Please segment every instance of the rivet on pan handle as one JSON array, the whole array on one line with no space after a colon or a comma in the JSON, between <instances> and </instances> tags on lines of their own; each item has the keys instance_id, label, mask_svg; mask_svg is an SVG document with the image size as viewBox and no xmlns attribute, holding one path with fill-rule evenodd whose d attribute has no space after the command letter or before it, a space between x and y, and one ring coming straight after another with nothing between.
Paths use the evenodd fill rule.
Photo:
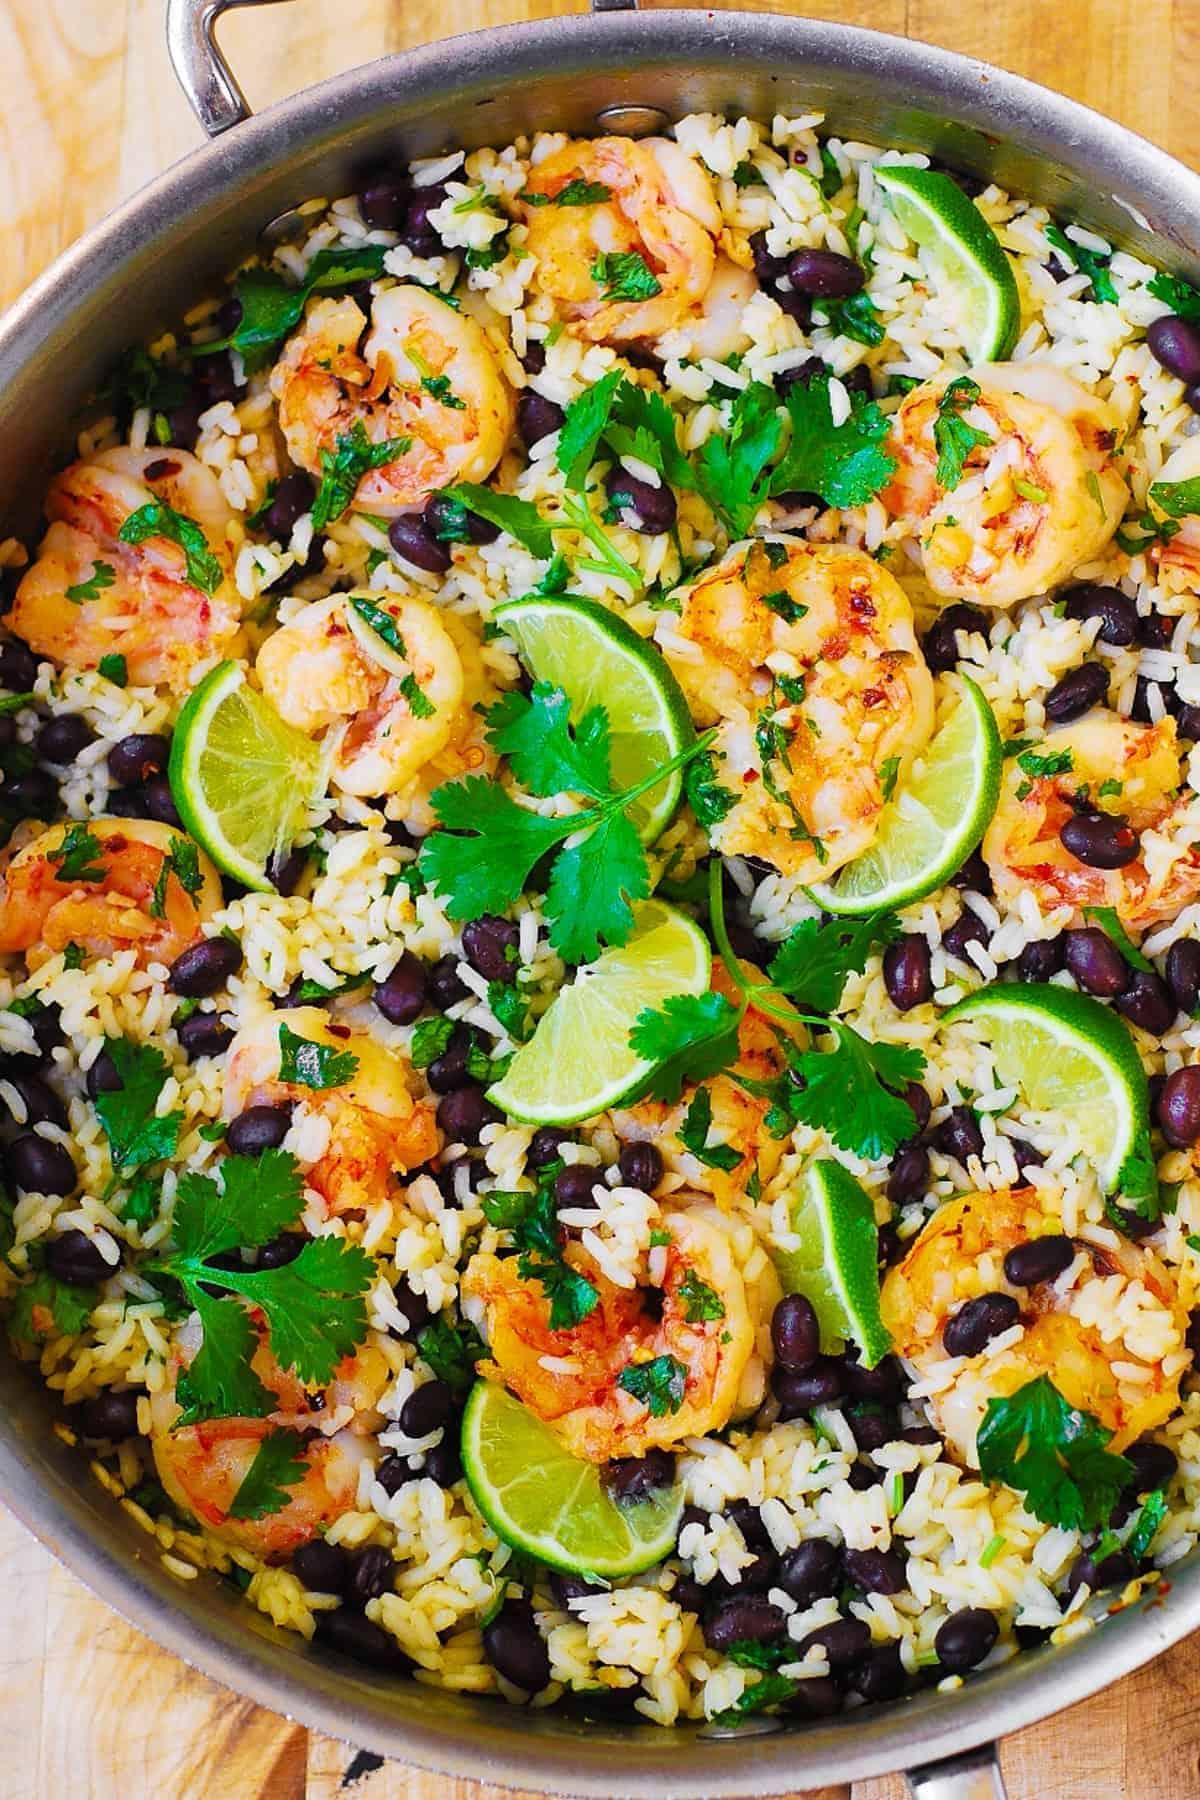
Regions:
<instances>
[{"instance_id":1,"label":"rivet on pan handle","mask_svg":"<svg viewBox=\"0 0 1200 1800\"><path fill-rule=\"evenodd\" d=\"M216 136L249 117L251 109L229 65L216 42L215 29L222 14L237 7L277 4L282 0L167 0L166 28L168 47L174 71L192 108L208 136Z\"/></svg>"},{"instance_id":2,"label":"rivet on pan handle","mask_svg":"<svg viewBox=\"0 0 1200 1800\"><path fill-rule=\"evenodd\" d=\"M906 1777L913 1800L1006 1800L1006 1790L999 1764L995 1743L985 1743L977 1748L943 1760L906 1771Z\"/></svg>"}]
</instances>

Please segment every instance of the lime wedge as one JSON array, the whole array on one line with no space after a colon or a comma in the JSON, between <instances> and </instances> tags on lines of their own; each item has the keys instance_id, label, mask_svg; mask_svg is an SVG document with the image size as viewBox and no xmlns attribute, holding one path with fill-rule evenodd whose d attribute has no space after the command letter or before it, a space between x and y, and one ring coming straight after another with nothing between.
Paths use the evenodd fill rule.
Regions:
<instances>
[{"instance_id":1,"label":"lime wedge","mask_svg":"<svg viewBox=\"0 0 1200 1800\"><path fill-rule=\"evenodd\" d=\"M634 785L693 741L695 733L684 695L663 657L625 622L601 605L580 598L531 596L496 608L493 620L516 642L520 655L535 678L561 688L571 699L573 720L597 704L606 708L611 726L611 764L614 781L623 788ZM651 843L667 824L678 804L682 786L682 773L675 771L629 806L629 816L644 843Z\"/></svg>"},{"instance_id":2,"label":"lime wedge","mask_svg":"<svg viewBox=\"0 0 1200 1800\"><path fill-rule=\"evenodd\" d=\"M938 280L956 301L966 355L972 363L1004 360L1014 347L1020 329L1020 300L1013 269L996 235L979 210L948 175L929 169L898 165L877 166L875 176L901 226L927 255Z\"/></svg>"},{"instance_id":3,"label":"lime wedge","mask_svg":"<svg viewBox=\"0 0 1200 1800\"><path fill-rule=\"evenodd\" d=\"M272 889L266 871L269 859L286 852L324 780L324 759L317 743L284 722L265 698L247 684L244 666L230 660L217 666L199 684L182 709L174 733L168 773L173 797L186 828L222 870L248 887L264 892Z\"/></svg>"},{"instance_id":4,"label":"lime wedge","mask_svg":"<svg viewBox=\"0 0 1200 1800\"><path fill-rule=\"evenodd\" d=\"M636 1091L656 1064L637 1057L630 1046L630 1033L642 1008L656 1008L671 995L703 993L709 984L711 953L703 933L689 917L659 901L651 900L638 907L634 934L626 945L605 951L595 962L579 970L573 983L556 994L529 1041L517 1051L506 1073L489 1090L489 1099L513 1119L532 1124L572 1124L595 1115Z\"/></svg>"},{"instance_id":5,"label":"lime wedge","mask_svg":"<svg viewBox=\"0 0 1200 1800\"><path fill-rule=\"evenodd\" d=\"M668 1488L626 1508L612 1501L601 1480L598 1466L569 1455L551 1429L499 1385L481 1379L473 1388L463 1416L461 1446L463 1468L475 1503L494 1531L507 1543L558 1571L610 1580L643 1572L674 1550L683 1500L681 1487Z\"/></svg>"},{"instance_id":6,"label":"lime wedge","mask_svg":"<svg viewBox=\"0 0 1200 1800\"><path fill-rule=\"evenodd\" d=\"M874 1367L891 1348L891 1340L880 1317L877 1232L872 1201L841 1163L819 1159L806 1169L792 1209L792 1228L801 1241L799 1248L775 1253L776 1266L785 1291L802 1293L811 1303L819 1320L822 1351L839 1352L848 1339L857 1345L865 1367Z\"/></svg>"},{"instance_id":7,"label":"lime wedge","mask_svg":"<svg viewBox=\"0 0 1200 1800\"><path fill-rule=\"evenodd\" d=\"M1002 762L1001 740L991 708L979 688L969 678L961 677L962 699L911 768L900 788L883 810L873 847L842 869L831 883L813 887L812 894L826 910L839 915L858 915L908 905L941 887L980 842L998 802Z\"/></svg>"},{"instance_id":8,"label":"lime wedge","mask_svg":"<svg viewBox=\"0 0 1200 1800\"><path fill-rule=\"evenodd\" d=\"M1149 1134L1149 1099L1147 1079L1129 1031L1115 1013L1088 996L1055 985L994 984L958 1003L944 1014L945 1022L970 1018L982 1027L990 1041L1000 1082L1017 1086L1026 1104L1037 1111L1067 1117L1076 1130L1083 1150L1095 1167L1104 1190L1135 1202L1156 1198L1157 1178Z\"/></svg>"}]
</instances>

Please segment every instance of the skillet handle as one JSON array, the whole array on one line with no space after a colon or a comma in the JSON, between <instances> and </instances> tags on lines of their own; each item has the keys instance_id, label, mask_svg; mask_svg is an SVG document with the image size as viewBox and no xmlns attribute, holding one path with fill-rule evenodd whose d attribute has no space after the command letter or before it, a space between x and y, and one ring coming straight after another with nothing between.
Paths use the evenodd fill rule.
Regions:
<instances>
[{"instance_id":1,"label":"skillet handle","mask_svg":"<svg viewBox=\"0 0 1200 1800\"><path fill-rule=\"evenodd\" d=\"M238 82L217 43L214 33L219 19L227 11L238 7L281 3L280 0L167 0L166 28L168 48L174 71L192 108L208 136L214 137L249 117L251 110Z\"/></svg>"},{"instance_id":2,"label":"skillet handle","mask_svg":"<svg viewBox=\"0 0 1200 1800\"><path fill-rule=\"evenodd\" d=\"M905 1771L912 1800L1006 1800L1007 1792L999 1764L996 1743L986 1743L977 1748L943 1760Z\"/></svg>"}]
</instances>

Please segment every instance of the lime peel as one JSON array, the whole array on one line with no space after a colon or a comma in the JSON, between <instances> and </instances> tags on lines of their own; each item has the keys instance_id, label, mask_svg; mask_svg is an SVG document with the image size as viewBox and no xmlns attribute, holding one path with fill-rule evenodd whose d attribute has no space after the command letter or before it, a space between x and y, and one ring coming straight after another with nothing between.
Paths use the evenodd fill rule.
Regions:
<instances>
[{"instance_id":1,"label":"lime peel","mask_svg":"<svg viewBox=\"0 0 1200 1800\"><path fill-rule=\"evenodd\" d=\"M1020 331L1020 295L1013 269L994 230L973 202L948 175L936 170L884 163L876 168L875 176L900 224L928 255L939 277L957 292L962 302L964 348L973 363L1000 361L1010 355Z\"/></svg>"},{"instance_id":2,"label":"lime peel","mask_svg":"<svg viewBox=\"0 0 1200 1800\"><path fill-rule=\"evenodd\" d=\"M872 1200L844 1166L828 1158L813 1162L805 1171L792 1211L792 1231L800 1241L796 1247L775 1252L775 1264L785 1291L802 1293L812 1304L820 1326L822 1351L839 1352L847 1338L857 1344L864 1367L873 1368L891 1349L891 1339L879 1314L878 1235Z\"/></svg>"}]
</instances>

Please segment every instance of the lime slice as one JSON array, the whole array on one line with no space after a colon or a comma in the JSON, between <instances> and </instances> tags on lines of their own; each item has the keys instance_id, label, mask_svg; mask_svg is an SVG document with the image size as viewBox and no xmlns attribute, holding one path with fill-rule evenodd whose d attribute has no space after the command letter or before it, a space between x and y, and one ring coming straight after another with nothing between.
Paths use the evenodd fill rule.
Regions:
<instances>
[{"instance_id":1,"label":"lime slice","mask_svg":"<svg viewBox=\"0 0 1200 1800\"><path fill-rule=\"evenodd\" d=\"M912 767L902 785L883 810L873 847L842 869L831 883L813 887L812 894L826 910L839 915L856 915L908 905L941 887L980 842L998 802L1002 762L1001 740L991 708L979 688L969 678L961 677L962 699Z\"/></svg>"},{"instance_id":2,"label":"lime slice","mask_svg":"<svg viewBox=\"0 0 1200 1800\"><path fill-rule=\"evenodd\" d=\"M965 353L973 363L1004 360L1013 350L1020 328L1020 299L1012 267L995 233L974 204L948 175L929 169L898 165L877 166L875 177L888 198L898 222L920 248L927 252L937 277L957 300Z\"/></svg>"},{"instance_id":3,"label":"lime slice","mask_svg":"<svg viewBox=\"0 0 1200 1800\"><path fill-rule=\"evenodd\" d=\"M558 1571L611 1579L639 1574L673 1553L683 1501L682 1489L674 1486L626 1508L613 1502L601 1481L599 1467L570 1455L548 1427L500 1385L482 1379L474 1385L463 1416L461 1446L463 1467L475 1503L494 1531L507 1543Z\"/></svg>"},{"instance_id":4,"label":"lime slice","mask_svg":"<svg viewBox=\"0 0 1200 1800\"><path fill-rule=\"evenodd\" d=\"M583 599L533 596L497 607L493 619L513 640L534 678L560 687L571 699L573 720L595 704L606 708L611 726L611 764L614 781L621 787L633 786L692 742L696 735L684 695L663 657L624 622L601 605ZM682 773L675 771L629 806L628 813L643 842L651 843L667 824L678 804L682 787Z\"/></svg>"},{"instance_id":5,"label":"lime slice","mask_svg":"<svg viewBox=\"0 0 1200 1800\"><path fill-rule=\"evenodd\" d=\"M943 1016L946 1022L970 1017L987 1030L1000 1082L1017 1086L1026 1104L1037 1111L1068 1117L1106 1192L1117 1192L1131 1201L1155 1199L1157 1179L1149 1135L1149 1099L1147 1079L1129 1031L1120 1018L1093 998L1056 985L995 984L958 1003Z\"/></svg>"},{"instance_id":6,"label":"lime slice","mask_svg":"<svg viewBox=\"0 0 1200 1800\"><path fill-rule=\"evenodd\" d=\"M873 1367L891 1350L891 1339L880 1317L877 1230L871 1199L840 1163L819 1159L806 1170L792 1210L792 1228L801 1241L797 1249L775 1253L776 1266L785 1291L802 1293L811 1303L819 1320L822 1351L839 1352L848 1339L858 1346L864 1367Z\"/></svg>"},{"instance_id":7,"label":"lime slice","mask_svg":"<svg viewBox=\"0 0 1200 1800\"><path fill-rule=\"evenodd\" d=\"M271 891L266 869L270 857L283 854L303 824L305 814L324 782L324 759L317 743L284 722L265 698L247 684L244 666L230 660L215 667L197 687L183 708L174 731L168 776L175 803L186 827L222 870L251 889Z\"/></svg>"},{"instance_id":8,"label":"lime slice","mask_svg":"<svg viewBox=\"0 0 1200 1800\"><path fill-rule=\"evenodd\" d=\"M656 1065L636 1056L629 1044L630 1033L642 1008L656 1008L671 995L703 993L708 987L712 955L703 933L689 917L659 901L651 900L638 907L634 934L626 945L605 951L595 962L579 970L573 983L556 994L529 1041L517 1051L505 1075L489 1089L489 1099L512 1118L532 1124L572 1124L591 1117L633 1093Z\"/></svg>"}]
</instances>

